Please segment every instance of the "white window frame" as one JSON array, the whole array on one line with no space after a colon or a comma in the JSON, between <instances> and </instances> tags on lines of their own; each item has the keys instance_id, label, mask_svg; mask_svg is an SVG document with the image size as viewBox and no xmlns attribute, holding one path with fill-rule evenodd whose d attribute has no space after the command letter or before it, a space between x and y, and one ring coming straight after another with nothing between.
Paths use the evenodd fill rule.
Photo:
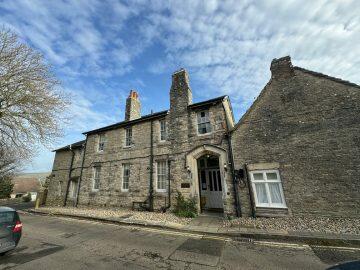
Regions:
<instances>
[{"instance_id":1,"label":"white window frame","mask_svg":"<svg viewBox=\"0 0 360 270\"><path fill-rule=\"evenodd\" d=\"M162 119L160 120L159 121L160 138L160 141L163 142L167 140L167 128L166 121L165 119Z\"/></svg>"},{"instance_id":2,"label":"white window frame","mask_svg":"<svg viewBox=\"0 0 360 270\"><path fill-rule=\"evenodd\" d=\"M101 172L101 167L99 166L95 166L97 167L93 167L93 176L92 187L92 191L95 192L99 191L100 186ZM96 189L95 186L97 180L98 182L98 186ZM97 173L98 170L98 175Z\"/></svg>"},{"instance_id":3,"label":"white window frame","mask_svg":"<svg viewBox=\"0 0 360 270\"><path fill-rule=\"evenodd\" d=\"M97 151L99 152L103 152L105 148L106 140L105 134L99 134L98 137L98 146Z\"/></svg>"},{"instance_id":4,"label":"white window frame","mask_svg":"<svg viewBox=\"0 0 360 270\"><path fill-rule=\"evenodd\" d=\"M131 172L130 168L130 164L129 163L126 163L122 164L122 174L121 191L123 192L127 192L129 191L130 177ZM128 173L129 171L128 175L125 175L125 170L127 166ZM127 180L127 187L128 188L124 187L124 185L126 182L125 180Z\"/></svg>"},{"instance_id":5,"label":"white window frame","mask_svg":"<svg viewBox=\"0 0 360 270\"><path fill-rule=\"evenodd\" d=\"M168 164L167 160L158 160L156 163L156 191L159 192L166 192L167 190L167 186L168 168ZM165 165L165 173L163 174L159 174L159 163L164 163ZM164 184L164 188L159 188L159 183L160 177L164 177L164 181L163 179Z\"/></svg>"},{"instance_id":6,"label":"white window frame","mask_svg":"<svg viewBox=\"0 0 360 270\"><path fill-rule=\"evenodd\" d=\"M125 147L130 147L132 144L132 127L129 127L125 128Z\"/></svg>"},{"instance_id":7,"label":"white window frame","mask_svg":"<svg viewBox=\"0 0 360 270\"><path fill-rule=\"evenodd\" d=\"M278 170L255 170L249 172L251 180L252 187L255 200L256 207L279 208L287 208L283 191L282 183L279 172ZM272 203L268 183L279 183L280 188L280 192L281 198L283 202L282 204L276 203ZM269 203L259 203L255 185L257 183L264 183L265 185L266 194L268 202ZM268 180L267 177L266 173L276 173L278 179L274 180ZM254 174L258 173L262 173L263 175L263 180L254 180Z\"/></svg>"},{"instance_id":8,"label":"white window frame","mask_svg":"<svg viewBox=\"0 0 360 270\"><path fill-rule=\"evenodd\" d=\"M199 136L211 134L213 129L210 119L210 115L209 110L204 110L197 112L196 117L197 125L196 127L197 133ZM209 124L210 130L205 133L200 133L199 130L199 126L203 124ZM201 117L201 113L205 113L205 117Z\"/></svg>"}]
</instances>

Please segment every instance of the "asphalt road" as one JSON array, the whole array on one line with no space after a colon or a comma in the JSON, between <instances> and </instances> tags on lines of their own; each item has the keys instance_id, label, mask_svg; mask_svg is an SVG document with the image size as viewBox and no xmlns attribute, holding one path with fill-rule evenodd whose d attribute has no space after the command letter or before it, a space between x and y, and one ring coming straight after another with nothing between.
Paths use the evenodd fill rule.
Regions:
<instances>
[{"instance_id":1,"label":"asphalt road","mask_svg":"<svg viewBox=\"0 0 360 270\"><path fill-rule=\"evenodd\" d=\"M0 258L0 269L64 269L68 270L75 269L278 269L324 269L338 262L356 259L360 259L360 251L351 249L345 250L262 242L244 242L221 238L208 238L201 235L178 233L147 228L130 227L64 218L23 214L21 218L23 222L23 236L17 248L13 253Z\"/></svg>"}]
</instances>

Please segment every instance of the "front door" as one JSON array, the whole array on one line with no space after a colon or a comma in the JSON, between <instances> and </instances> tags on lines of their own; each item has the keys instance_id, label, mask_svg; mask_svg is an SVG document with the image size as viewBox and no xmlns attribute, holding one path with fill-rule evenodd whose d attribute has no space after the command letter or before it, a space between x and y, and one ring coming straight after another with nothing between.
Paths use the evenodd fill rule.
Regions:
<instances>
[{"instance_id":1,"label":"front door","mask_svg":"<svg viewBox=\"0 0 360 270\"><path fill-rule=\"evenodd\" d=\"M201 184L201 196L206 198L205 199L206 203L205 204L205 208L210 209L218 209L223 208L222 197L222 187L221 174L219 169L204 169L200 174L201 180L200 178Z\"/></svg>"}]
</instances>

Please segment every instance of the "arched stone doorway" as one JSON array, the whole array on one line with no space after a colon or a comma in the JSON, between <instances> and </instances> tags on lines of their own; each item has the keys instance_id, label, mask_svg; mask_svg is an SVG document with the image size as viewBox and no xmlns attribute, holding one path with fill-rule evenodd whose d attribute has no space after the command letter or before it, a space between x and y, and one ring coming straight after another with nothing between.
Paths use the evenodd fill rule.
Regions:
<instances>
[{"instance_id":1,"label":"arched stone doorway","mask_svg":"<svg viewBox=\"0 0 360 270\"><path fill-rule=\"evenodd\" d=\"M226 181L228 176L227 167L228 162L226 151L222 148L210 145L202 145L189 152L186 157L187 167L188 172L191 178L191 195L197 199L198 211L210 210L214 210L218 212L224 212L224 203L226 200L227 188Z\"/></svg>"}]
</instances>

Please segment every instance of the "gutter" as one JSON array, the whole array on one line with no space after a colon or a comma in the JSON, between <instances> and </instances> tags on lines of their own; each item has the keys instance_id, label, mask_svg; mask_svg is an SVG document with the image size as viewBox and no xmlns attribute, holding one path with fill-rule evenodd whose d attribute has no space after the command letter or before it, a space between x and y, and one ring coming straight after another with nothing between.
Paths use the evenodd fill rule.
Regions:
<instances>
[{"instance_id":1,"label":"gutter","mask_svg":"<svg viewBox=\"0 0 360 270\"><path fill-rule=\"evenodd\" d=\"M241 208L240 202L238 196L238 185L237 180L235 176L235 172L234 163L233 153L231 139L231 133L229 129L228 123L226 120L226 126L227 132L226 130L226 135L228 142L228 155L230 163L231 169L232 178L233 182L234 194L235 200L236 216L238 217L242 217ZM226 118L226 111L224 103L222 103L225 115Z\"/></svg>"},{"instance_id":2,"label":"gutter","mask_svg":"<svg viewBox=\"0 0 360 270\"><path fill-rule=\"evenodd\" d=\"M72 155L70 163L68 176L68 180L66 188L65 196L63 205L65 208L67 201L69 189L71 178L72 169L74 160L75 152L72 148L72 145L70 144L69 148L72 153Z\"/></svg>"},{"instance_id":3,"label":"gutter","mask_svg":"<svg viewBox=\"0 0 360 270\"><path fill-rule=\"evenodd\" d=\"M74 207L77 207L79 199L79 195L81 183L82 179L84 163L85 159L86 151L86 149L88 137L87 135L86 138L83 150L83 157L81 166L79 179L77 187L77 191L76 198L74 205Z\"/></svg>"}]
</instances>

